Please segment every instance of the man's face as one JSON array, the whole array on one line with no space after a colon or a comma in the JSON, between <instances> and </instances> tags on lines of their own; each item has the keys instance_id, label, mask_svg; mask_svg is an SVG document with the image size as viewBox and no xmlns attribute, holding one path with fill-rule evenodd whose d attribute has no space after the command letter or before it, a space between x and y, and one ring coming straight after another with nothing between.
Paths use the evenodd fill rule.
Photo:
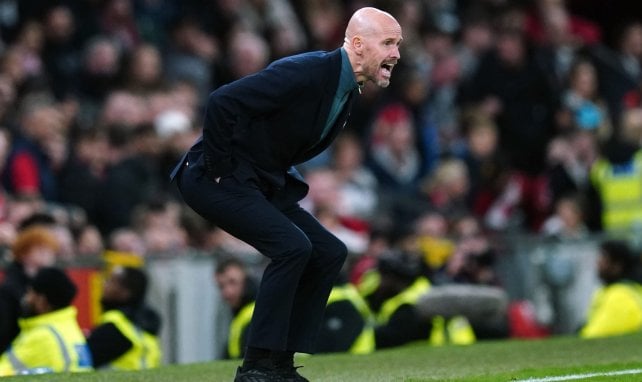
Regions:
<instances>
[{"instance_id":1,"label":"man's face","mask_svg":"<svg viewBox=\"0 0 642 382\"><path fill-rule=\"evenodd\" d=\"M121 268L115 268L105 281L103 287L101 302L103 309L108 310L114 309L126 303L130 297L130 295L126 288L122 284L121 278L123 272Z\"/></svg>"},{"instance_id":2,"label":"man's face","mask_svg":"<svg viewBox=\"0 0 642 382\"><path fill-rule=\"evenodd\" d=\"M230 307L234 309L239 308L242 301L245 285L246 274L242 269L236 266L230 266L221 273L215 275L215 279L220 291L222 297Z\"/></svg>"},{"instance_id":3,"label":"man's face","mask_svg":"<svg viewBox=\"0 0 642 382\"><path fill-rule=\"evenodd\" d=\"M400 58L399 46L402 40L402 35L401 28L397 22L392 19L385 18L376 29L368 33L363 36L363 74L367 79L372 81L381 87L385 87L389 86L392 70L394 66Z\"/></svg>"},{"instance_id":4,"label":"man's face","mask_svg":"<svg viewBox=\"0 0 642 382\"><path fill-rule=\"evenodd\" d=\"M602 282L606 284L610 284L618 280L622 277L623 272L622 265L610 260L609 256L605 253L601 252L598 258L597 267L598 275Z\"/></svg>"},{"instance_id":5,"label":"man's face","mask_svg":"<svg viewBox=\"0 0 642 382\"><path fill-rule=\"evenodd\" d=\"M41 295L35 292L32 288L28 288L27 292L23 297L21 301L21 316L25 318L33 317L46 312L46 299Z\"/></svg>"}]
</instances>

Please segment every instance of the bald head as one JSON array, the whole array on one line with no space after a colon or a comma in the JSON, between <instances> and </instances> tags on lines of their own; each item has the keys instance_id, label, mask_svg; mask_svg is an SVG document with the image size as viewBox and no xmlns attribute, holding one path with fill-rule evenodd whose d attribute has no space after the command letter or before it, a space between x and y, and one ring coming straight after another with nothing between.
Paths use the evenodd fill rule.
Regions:
<instances>
[{"instance_id":1,"label":"bald head","mask_svg":"<svg viewBox=\"0 0 642 382\"><path fill-rule=\"evenodd\" d=\"M364 36L379 32L388 24L392 25L396 24L398 27L398 24L394 17L388 13L372 7L366 7L357 10L350 19L346 29L346 41L360 35Z\"/></svg>"},{"instance_id":2,"label":"bald head","mask_svg":"<svg viewBox=\"0 0 642 382\"><path fill-rule=\"evenodd\" d=\"M358 10L354 13L347 25L343 47L347 53L358 82L373 81L379 86L384 87L388 86L393 67L400 57L399 46L402 40L402 33L400 25L394 17L388 13L372 7L366 7Z\"/></svg>"}]
</instances>

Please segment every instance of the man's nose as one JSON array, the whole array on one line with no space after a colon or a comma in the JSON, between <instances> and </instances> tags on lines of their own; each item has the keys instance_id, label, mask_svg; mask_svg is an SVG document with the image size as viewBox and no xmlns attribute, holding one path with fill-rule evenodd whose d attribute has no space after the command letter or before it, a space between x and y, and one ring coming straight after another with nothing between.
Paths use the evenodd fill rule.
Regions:
<instances>
[{"instance_id":1,"label":"man's nose","mask_svg":"<svg viewBox=\"0 0 642 382\"><path fill-rule=\"evenodd\" d=\"M400 59L400 53L398 45L393 48L392 54L392 58L399 59Z\"/></svg>"}]
</instances>

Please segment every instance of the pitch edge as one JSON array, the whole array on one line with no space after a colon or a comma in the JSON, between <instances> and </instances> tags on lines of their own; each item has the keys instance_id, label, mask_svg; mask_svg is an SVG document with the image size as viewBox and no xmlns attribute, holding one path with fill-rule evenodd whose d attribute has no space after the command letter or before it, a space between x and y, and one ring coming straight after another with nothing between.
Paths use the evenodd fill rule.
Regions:
<instances>
[{"instance_id":1,"label":"pitch edge","mask_svg":"<svg viewBox=\"0 0 642 382\"><path fill-rule=\"evenodd\" d=\"M602 377L626 375L642 374L642 369L626 369L628 370L623 370L608 372L583 373L579 374L574 374L562 376L556 376L537 378L530 378L526 379L512 380L512 382L553 382L562 381L579 380L596 377Z\"/></svg>"}]
</instances>

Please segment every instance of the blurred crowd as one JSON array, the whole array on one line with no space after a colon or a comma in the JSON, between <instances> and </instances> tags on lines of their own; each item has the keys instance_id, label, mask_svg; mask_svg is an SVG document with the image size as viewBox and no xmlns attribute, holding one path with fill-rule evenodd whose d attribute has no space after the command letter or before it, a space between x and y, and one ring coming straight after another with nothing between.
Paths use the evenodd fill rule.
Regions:
<instances>
[{"instance_id":1,"label":"blurred crowd","mask_svg":"<svg viewBox=\"0 0 642 382\"><path fill-rule=\"evenodd\" d=\"M340 46L348 17L359 7L372 4L393 14L403 27L401 60L387 90L366 85L357 101L348 125L331 149L299 167L312 189L302 204L348 245L350 254L345 277L357 285L380 255L394 249L415 254L423 261L424 273L433 284L462 283L500 285L493 268L498 235L513 233L539 234L562 239L581 239L592 233L642 227L642 42L642 15L629 12L625 1L612 3L612 14L600 14L600 2L552 0L306 0L88 0L80 1L4 0L0 4L0 245L9 250L22 229L35 221L48 225L59 240L58 261L76 261L110 250L148 256L177 256L190 250L234 255L257 266L261 260L249 247L225 234L183 206L167 176L172 166L199 135L205 103L210 90L261 69L276 58L311 50L332 50Z\"/></svg>"}]
</instances>

